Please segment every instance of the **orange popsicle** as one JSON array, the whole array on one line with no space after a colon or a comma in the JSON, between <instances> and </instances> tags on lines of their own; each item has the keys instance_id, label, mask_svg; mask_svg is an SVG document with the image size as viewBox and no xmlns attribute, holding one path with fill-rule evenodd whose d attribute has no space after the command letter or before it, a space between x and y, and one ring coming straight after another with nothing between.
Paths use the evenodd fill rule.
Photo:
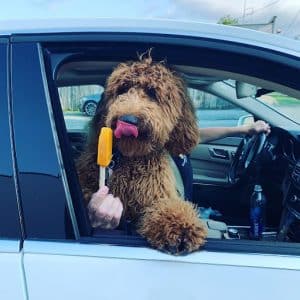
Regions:
<instances>
[{"instance_id":1,"label":"orange popsicle","mask_svg":"<svg viewBox=\"0 0 300 300\"><path fill-rule=\"evenodd\" d=\"M110 164L112 157L112 139L113 133L111 128L106 127L102 127L101 130L98 141L98 150L97 163L99 166L99 188L105 185L105 168Z\"/></svg>"}]
</instances>

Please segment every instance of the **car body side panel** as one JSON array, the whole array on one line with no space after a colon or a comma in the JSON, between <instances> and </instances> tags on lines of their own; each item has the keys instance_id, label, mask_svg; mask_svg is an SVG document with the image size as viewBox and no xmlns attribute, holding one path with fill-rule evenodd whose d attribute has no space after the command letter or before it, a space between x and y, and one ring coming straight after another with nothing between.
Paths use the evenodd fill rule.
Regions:
<instances>
[{"instance_id":1,"label":"car body side panel","mask_svg":"<svg viewBox=\"0 0 300 300\"><path fill-rule=\"evenodd\" d=\"M234 42L243 43L254 46L259 46L263 48L268 48L285 52L299 57L299 43L281 36L233 26L226 26L218 24L208 24L196 22L155 19L134 19L122 18L124 19L109 18L81 19L67 19L23 20L7 20L0 23L1 26L0 35L11 34L17 34L16 38L21 40L27 37L37 36L43 38L47 33L52 35L52 40L57 40L57 34L62 33L83 33L86 35L96 33L141 33L145 36L148 34L154 34L172 35L193 37L206 37ZM62 37L61 41L65 40Z\"/></svg>"},{"instance_id":2,"label":"car body side panel","mask_svg":"<svg viewBox=\"0 0 300 300\"><path fill-rule=\"evenodd\" d=\"M20 246L19 241L7 240L0 240L0 298L7 300L23 300L27 299L27 293L24 274L23 269L23 259L22 254L19 250Z\"/></svg>"},{"instance_id":3,"label":"car body side panel","mask_svg":"<svg viewBox=\"0 0 300 300\"><path fill-rule=\"evenodd\" d=\"M182 257L169 256L152 249L91 244L42 242L41 239L66 239L64 227L65 192L61 180L61 170L58 161L48 112L45 103L45 97L41 81L40 66L38 62L36 46L29 43L20 44L13 46L13 66L22 70L12 75L14 89L13 93L17 158L19 163L20 187L24 209L25 224L28 237L39 239L37 242L26 240L23 249L26 280L30 299L88 299L92 298L111 299L198 299L203 297L226 299L251 299L255 298L270 299L281 299L298 294L298 284L300 273L300 256L262 255L214 252L201 251ZM31 146L27 138L28 132L35 137ZM284 281L289 283L288 289L283 287ZM29 88L32 82L36 83L34 88ZM37 112L32 111L33 106Z\"/></svg>"},{"instance_id":4,"label":"car body side panel","mask_svg":"<svg viewBox=\"0 0 300 300\"><path fill-rule=\"evenodd\" d=\"M26 242L24 249L24 261L28 286L28 292L31 300L39 300L42 294L44 299L73 299L91 299L95 298L108 299L129 299L133 300L150 299L210 299L250 299L254 298L280 300L298 294L298 284L300 273L300 257L290 257L248 254L233 254L201 251L187 256L175 257L147 248L135 248L104 245L94 245ZM288 283L288 288L283 287L283 282Z\"/></svg>"}]
</instances>

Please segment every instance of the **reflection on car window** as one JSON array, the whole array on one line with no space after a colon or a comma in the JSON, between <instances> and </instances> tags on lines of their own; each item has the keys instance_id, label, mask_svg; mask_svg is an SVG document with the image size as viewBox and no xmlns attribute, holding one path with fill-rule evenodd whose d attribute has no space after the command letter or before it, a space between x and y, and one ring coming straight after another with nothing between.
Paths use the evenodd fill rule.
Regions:
<instances>
[{"instance_id":1,"label":"reflection on car window","mask_svg":"<svg viewBox=\"0 0 300 300\"><path fill-rule=\"evenodd\" d=\"M260 101L270 106L281 113L288 117L294 121L299 123L300 117L300 100L286 95L278 92L271 92L263 95L257 98Z\"/></svg>"},{"instance_id":2,"label":"reflection on car window","mask_svg":"<svg viewBox=\"0 0 300 300\"><path fill-rule=\"evenodd\" d=\"M228 101L216 96L206 92L191 88L189 88L189 93L193 103L195 109L199 127L203 128L210 127L233 127L238 125L239 120L242 116L249 115L249 113L232 104Z\"/></svg>"},{"instance_id":3,"label":"reflection on car window","mask_svg":"<svg viewBox=\"0 0 300 300\"><path fill-rule=\"evenodd\" d=\"M62 87L58 88L60 100L66 124L66 126L68 131L87 131L87 127L88 123L91 118L95 113L96 108L99 101L103 92L103 87L98 85L81 85L77 86L72 86Z\"/></svg>"}]
</instances>

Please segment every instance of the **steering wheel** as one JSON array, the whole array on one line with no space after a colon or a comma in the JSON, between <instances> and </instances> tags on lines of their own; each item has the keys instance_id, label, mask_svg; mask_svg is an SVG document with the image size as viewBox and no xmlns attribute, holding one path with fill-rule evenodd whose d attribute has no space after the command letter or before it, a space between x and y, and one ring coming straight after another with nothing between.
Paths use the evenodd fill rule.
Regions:
<instances>
[{"instance_id":1,"label":"steering wheel","mask_svg":"<svg viewBox=\"0 0 300 300\"><path fill-rule=\"evenodd\" d=\"M241 178L245 176L248 170L253 166L259 155L262 151L266 140L266 133L260 133L256 135L251 136L253 137L248 136L244 137L238 147L231 164L229 171L228 179L230 184L236 184Z\"/></svg>"}]
</instances>

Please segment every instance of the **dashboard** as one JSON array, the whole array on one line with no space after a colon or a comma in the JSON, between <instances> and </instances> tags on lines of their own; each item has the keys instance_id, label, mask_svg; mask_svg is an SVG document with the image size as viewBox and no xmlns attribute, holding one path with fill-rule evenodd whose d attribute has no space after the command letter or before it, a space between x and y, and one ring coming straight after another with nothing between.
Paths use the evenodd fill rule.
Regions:
<instances>
[{"instance_id":1,"label":"dashboard","mask_svg":"<svg viewBox=\"0 0 300 300\"><path fill-rule=\"evenodd\" d=\"M282 159L289 164L294 165L300 160L300 131L295 133L296 132L289 132L281 128L273 127L270 136L268 136L266 144L264 150L264 155L266 160L270 159L273 161L277 159Z\"/></svg>"},{"instance_id":2,"label":"dashboard","mask_svg":"<svg viewBox=\"0 0 300 300\"><path fill-rule=\"evenodd\" d=\"M281 205L282 209L281 218L279 226L277 240L282 241L287 241L300 242L300 132L289 132L279 128L274 128L270 136L267 141L265 148L266 156L273 160L278 169L283 169L283 177L281 182L282 200Z\"/></svg>"}]
</instances>

